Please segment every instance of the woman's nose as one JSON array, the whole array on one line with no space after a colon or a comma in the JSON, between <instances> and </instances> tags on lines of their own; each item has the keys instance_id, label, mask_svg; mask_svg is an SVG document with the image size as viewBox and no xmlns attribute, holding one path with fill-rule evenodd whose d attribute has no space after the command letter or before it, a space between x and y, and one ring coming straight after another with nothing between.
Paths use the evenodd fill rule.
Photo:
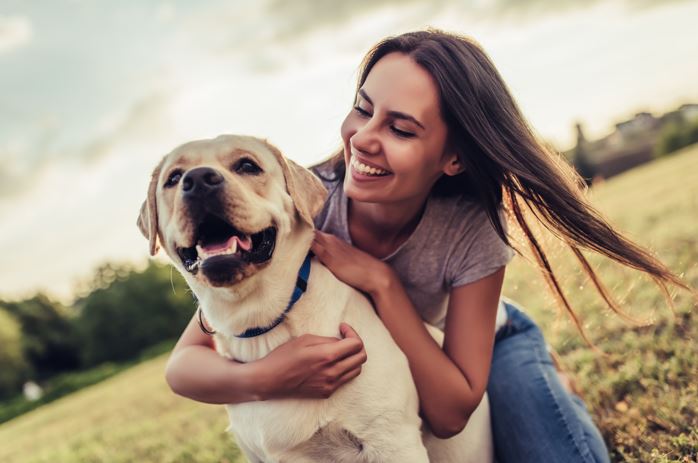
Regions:
<instances>
[{"instance_id":1,"label":"woman's nose","mask_svg":"<svg viewBox=\"0 0 698 463\"><path fill-rule=\"evenodd\" d=\"M367 154L374 154L378 152L380 148L380 141L377 129L369 120L367 123L357 128L355 133L351 137L350 141L353 148Z\"/></svg>"}]
</instances>

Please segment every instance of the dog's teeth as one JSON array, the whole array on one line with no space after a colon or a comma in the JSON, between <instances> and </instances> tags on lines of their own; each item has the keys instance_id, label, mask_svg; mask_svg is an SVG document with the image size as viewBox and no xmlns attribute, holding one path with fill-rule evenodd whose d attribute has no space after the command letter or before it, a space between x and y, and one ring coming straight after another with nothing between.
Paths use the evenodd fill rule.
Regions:
<instances>
[{"instance_id":1,"label":"dog's teeth","mask_svg":"<svg viewBox=\"0 0 698 463\"><path fill-rule=\"evenodd\" d=\"M239 246L244 250L249 252L252 246L252 241L250 236L246 235L243 240L238 238L238 240Z\"/></svg>"},{"instance_id":2,"label":"dog's teeth","mask_svg":"<svg viewBox=\"0 0 698 463\"><path fill-rule=\"evenodd\" d=\"M197 244L196 248L199 256L204 259L208 257L219 255L228 255L235 254L238 249L238 237L234 237L228 241L228 247L223 247L219 245L214 245L212 250L208 250L204 247L199 244Z\"/></svg>"},{"instance_id":3,"label":"dog's teeth","mask_svg":"<svg viewBox=\"0 0 698 463\"><path fill-rule=\"evenodd\" d=\"M232 242L231 246L227 249L225 253L228 254L233 254L238 251L237 250L238 245L238 241L237 239L233 239Z\"/></svg>"},{"instance_id":4,"label":"dog's teeth","mask_svg":"<svg viewBox=\"0 0 698 463\"><path fill-rule=\"evenodd\" d=\"M197 258L196 260L188 260L185 264L186 270L190 272L192 272L196 269L201 265L201 258Z\"/></svg>"}]
</instances>

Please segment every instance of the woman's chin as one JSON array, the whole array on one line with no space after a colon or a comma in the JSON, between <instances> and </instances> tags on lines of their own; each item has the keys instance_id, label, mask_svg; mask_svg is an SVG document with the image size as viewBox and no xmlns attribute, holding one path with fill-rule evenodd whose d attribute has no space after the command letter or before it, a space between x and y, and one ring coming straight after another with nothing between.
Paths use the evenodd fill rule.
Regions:
<instances>
[{"instance_id":1,"label":"woman's chin","mask_svg":"<svg viewBox=\"0 0 698 463\"><path fill-rule=\"evenodd\" d=\"M354 181L347 175L344 180L343 186L346 197L355 201L366 202L382 202L386 196L386 191L382 188L376 188L375 186L367 185Z\"/></svg>"}]
</instances>

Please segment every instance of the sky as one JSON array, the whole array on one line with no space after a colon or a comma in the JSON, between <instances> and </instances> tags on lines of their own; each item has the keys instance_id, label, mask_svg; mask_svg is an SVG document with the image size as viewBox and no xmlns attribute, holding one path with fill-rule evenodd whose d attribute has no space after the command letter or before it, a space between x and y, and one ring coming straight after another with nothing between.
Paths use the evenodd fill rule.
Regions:
<instances>
[{"instance_id":1,"label":"sky","mask_svg":"<svg viewBox=\"0 0 698 463\"><path fill-rule=\"evenodd\" d=\"M266 137L292 159L307 166L326 157L339 143L339 125L352 104L357 68L366 50L386 36L431 26L468 35L478 41L492 58L524 113L539 135L562 151L574 145L574 122L582 122L588 139L602 136L641 110L660 114L688 102L698 103L698 35L695 31L698 1L678 0L575 1L571 0L355 0L349 3L326 0L135 1L79 0L0 0L0 252L6 264L0 271L0 299L18 299L40 291L69 303L77 286L90 279L95 268L106 261L144 265L148 258L147 243L134 225L153 168L162 156L183 142L232 132Z\"/></svg>"}]
</instances>

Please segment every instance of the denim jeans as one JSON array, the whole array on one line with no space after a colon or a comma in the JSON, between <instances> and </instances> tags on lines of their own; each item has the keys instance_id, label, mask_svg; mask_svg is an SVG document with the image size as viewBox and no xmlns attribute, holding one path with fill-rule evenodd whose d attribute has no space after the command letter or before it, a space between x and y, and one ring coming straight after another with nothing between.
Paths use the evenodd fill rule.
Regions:
<instances>
[{"instance_id":1,"label":"denim jeans","mask_svg":"<svg viewBox=\"0 0 698 463\"><path fill-rule=\"evenodd\" d=\"M609 462L609 455L599 431L594 424L582 400L564 389L560 382L540 330L531 319L509 302L505 302L508 318L507 323L499 329L496 336L488 390L491 412L495 452L498 463L520 463L533 462L538 463Z\"/></svg>"}]
</instances>

